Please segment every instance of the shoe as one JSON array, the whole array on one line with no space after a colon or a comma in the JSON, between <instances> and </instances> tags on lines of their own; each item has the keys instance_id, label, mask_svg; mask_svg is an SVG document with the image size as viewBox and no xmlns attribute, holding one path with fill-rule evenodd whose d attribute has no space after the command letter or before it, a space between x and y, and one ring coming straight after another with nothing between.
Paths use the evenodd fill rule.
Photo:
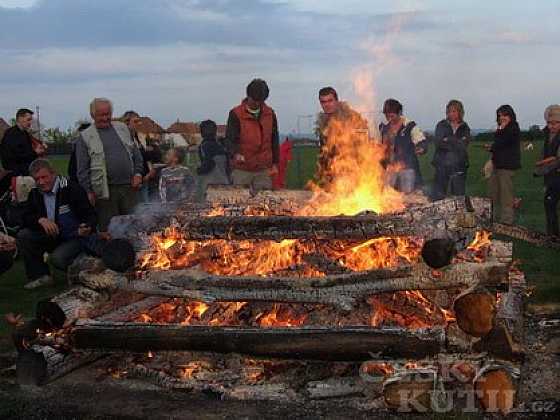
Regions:
<instances>
[{"instance_id":1,"label":"shoe","mask_svg":"<svg viewBox=\"0 0 560 420\"><path fill-rule=\"evenodd\" d=\"M54 279L49 275L44 275L33 281L29 282L24 285L24 288L29 290L32 289L47 285L54 285Z\"/></svg>"}]
</instances>

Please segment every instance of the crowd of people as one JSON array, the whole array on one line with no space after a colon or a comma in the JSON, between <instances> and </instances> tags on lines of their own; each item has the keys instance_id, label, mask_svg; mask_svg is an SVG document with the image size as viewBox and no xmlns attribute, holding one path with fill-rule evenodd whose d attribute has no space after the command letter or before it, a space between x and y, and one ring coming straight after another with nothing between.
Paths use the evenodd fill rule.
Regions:
<instances>
[{"instance_id":1,"label":"crowd of people","mask_svg":"<svg viewBox=\"0 0 560 420\"><path fill-rule=\"evenodd\" d=\"M54 283L49 268L44 258L46 252L53 267L63 270L82 252L99 255L109 237L108 227L113 216L131 214L139 202L151 200L150 188L157 184L157 195L161 201L204 200L207 187L213 184L247 185L254 191L284 186L278 175L286 172L286 160L280 157L291 155L291 142L280 146L276 112L266 104L270 89L264 80L255 79L246 87L246 98L229 112L225 139L217 139L217 124L209 119L200 123L202 141L198 149L200 164L195 173L183 165L185 154L181 148L171 148L165 156L165 166L159 172L156 168L162 159L158 146L140 143L136 129L140 118L138 113L129 110L118 120L113 119L113 105L109 99L95 97L90 104L91 123L79 127L68 169L68 177L60 175L46 157L46 146L29 133L34 112L28 109L17 110L15 125L6 131L0 143L0 155L4 169L14 177L31 177L35 184L23 206L20 229L16 239L0 232L0 270L8 268L16 248L23 257L27 278L26 289ZM380 141L385 152L381 163L387 168L386 184L407 195L423 186L418 156L427 152L428 143L423 132L414 121L404 116L402 104L395 99L387 99L382 107L386 122L379 125ZM436 170L430 197L437 200L453 195L464 195L469 164L468 149L471 136L461 101L451 99L445 109L445 117L435 126L433 164ZM501 222L511 224L514 220L514 194L513 175L521 166L521 133L513 107L504 104L496 110L497 127L492 144L487 145L489 156L485 169L489 192ZM538 163L534 174L543 176L546 187L545 204L548 234L560 234L556 209L560 198L560 105L551 105L545 111L545 140L543 160ZM327 141L331 119L352 119L355 130L362 133L368 129L368 122L339 97L334 87L324 87L318 93L321 110L316 123L321 146L316 177L318 182L329 183L329 164L339 151L333 141Z\"/></svg>"}]
</instances>

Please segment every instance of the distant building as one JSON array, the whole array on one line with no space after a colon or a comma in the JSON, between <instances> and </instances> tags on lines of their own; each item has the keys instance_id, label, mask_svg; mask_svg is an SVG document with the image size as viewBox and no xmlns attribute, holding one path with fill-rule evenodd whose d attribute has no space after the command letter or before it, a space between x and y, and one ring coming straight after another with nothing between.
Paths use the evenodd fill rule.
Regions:
<instances>
[{"instance_id":1,"label":"distant building","mask_svg":"<svg viewBox=\"0 0 560 420\"><path fill-rule=\"evenodd\" d=\"M141 118L136 127L137 134L140 141L143 145L146 145L146 138L157 139L158 141L162 141L164 136L165 131L162 127L149 117L145 116Z\"/></svg>"},{"instance_id":2,"label":"distant building","mask_svg":"<svg viewBox=\"0 0 560 420\"><path fill-rule=\"evenodd\" d=\"M182 122L178 120L169 127L167 128L165 138L166 136L166 141L171 143L177 147L189 147L198 145L202 140L198 124L193 122Z\"/></svg>"},{"instance_id":3,"label":"distant building","mask_svg":"<svg viewBox=\"0 0 560 420\"><path fill-rule=\"evenodd\" d=\"M4 119L0 118L0 141L3 137L4 133L10 126Z\"/></svg>"}]
</instances>

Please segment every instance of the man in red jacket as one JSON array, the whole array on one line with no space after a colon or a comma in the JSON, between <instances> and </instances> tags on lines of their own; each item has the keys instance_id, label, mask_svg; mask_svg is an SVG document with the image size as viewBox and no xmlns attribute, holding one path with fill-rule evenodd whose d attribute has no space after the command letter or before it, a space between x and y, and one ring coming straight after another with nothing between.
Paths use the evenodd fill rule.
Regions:
<instances>
[{"instance_id":1,"label":"man in red jacket","mask_svg":"<svg viewBox=\"0 0 560 420\"><path fill-rule=\"evenodd\" d=\"M279 149L279 139L277 119L274 111L264 103L269 94L269 89L265 81L261 79L255 79L246 87L247 96L241 104L231 110L228 117L226 137L232 160L231 165L232 169L232 180L234 185L247 185L254 191L272 188L272 178L278 173Z\"/></svg>"}]
</instances>

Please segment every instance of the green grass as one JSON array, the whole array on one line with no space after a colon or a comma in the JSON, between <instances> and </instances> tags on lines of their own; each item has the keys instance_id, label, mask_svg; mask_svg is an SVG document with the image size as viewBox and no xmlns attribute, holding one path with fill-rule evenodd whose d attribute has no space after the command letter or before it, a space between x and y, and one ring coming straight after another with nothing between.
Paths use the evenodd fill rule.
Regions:
<instances>
[{"instance_id":1,"label":"green grass","mask_svg":"<svg viewBox=\"0 0 560 420\"><path fill-rule=\"evenodd\" d=\"M516 240L514 247L514 257L520 260L530 285L537 287L530 301L533 304L560 304L560 264L558 264L559 251L538 248ZM536 150L523 152L523 169L516 174L515 181L516 195L523 199L522 206L517 215L517 223L536 229L543 230L545 225L543 203L543 188L542 179L533 178L532 169L541 152L541 144L537 144ZM22 313L27 316L32 316L35 305L39 300L57 293L65 287L64 276L56 272L57 285L53 288L44 288L29 292L22 287L25 281L22 263L19 259L12 269L0 277L0 314L11 312ZM294 148L293 158L288 167L287 182L288 188L303 188L314 174L317 149L310 147ZM480 175L482 166L489 156L479 144L475 143L470 148L471 167L469 168L467 191L469 195L486 196L486 184ZM425 182L430 183L433 177L431 152L421 158L421 166ZM62 174L66 174L67 157L51 157L51 159ZM0 337L8 335L8 329L2 319L0 325Z\"/></svg>"}]
</instances>

